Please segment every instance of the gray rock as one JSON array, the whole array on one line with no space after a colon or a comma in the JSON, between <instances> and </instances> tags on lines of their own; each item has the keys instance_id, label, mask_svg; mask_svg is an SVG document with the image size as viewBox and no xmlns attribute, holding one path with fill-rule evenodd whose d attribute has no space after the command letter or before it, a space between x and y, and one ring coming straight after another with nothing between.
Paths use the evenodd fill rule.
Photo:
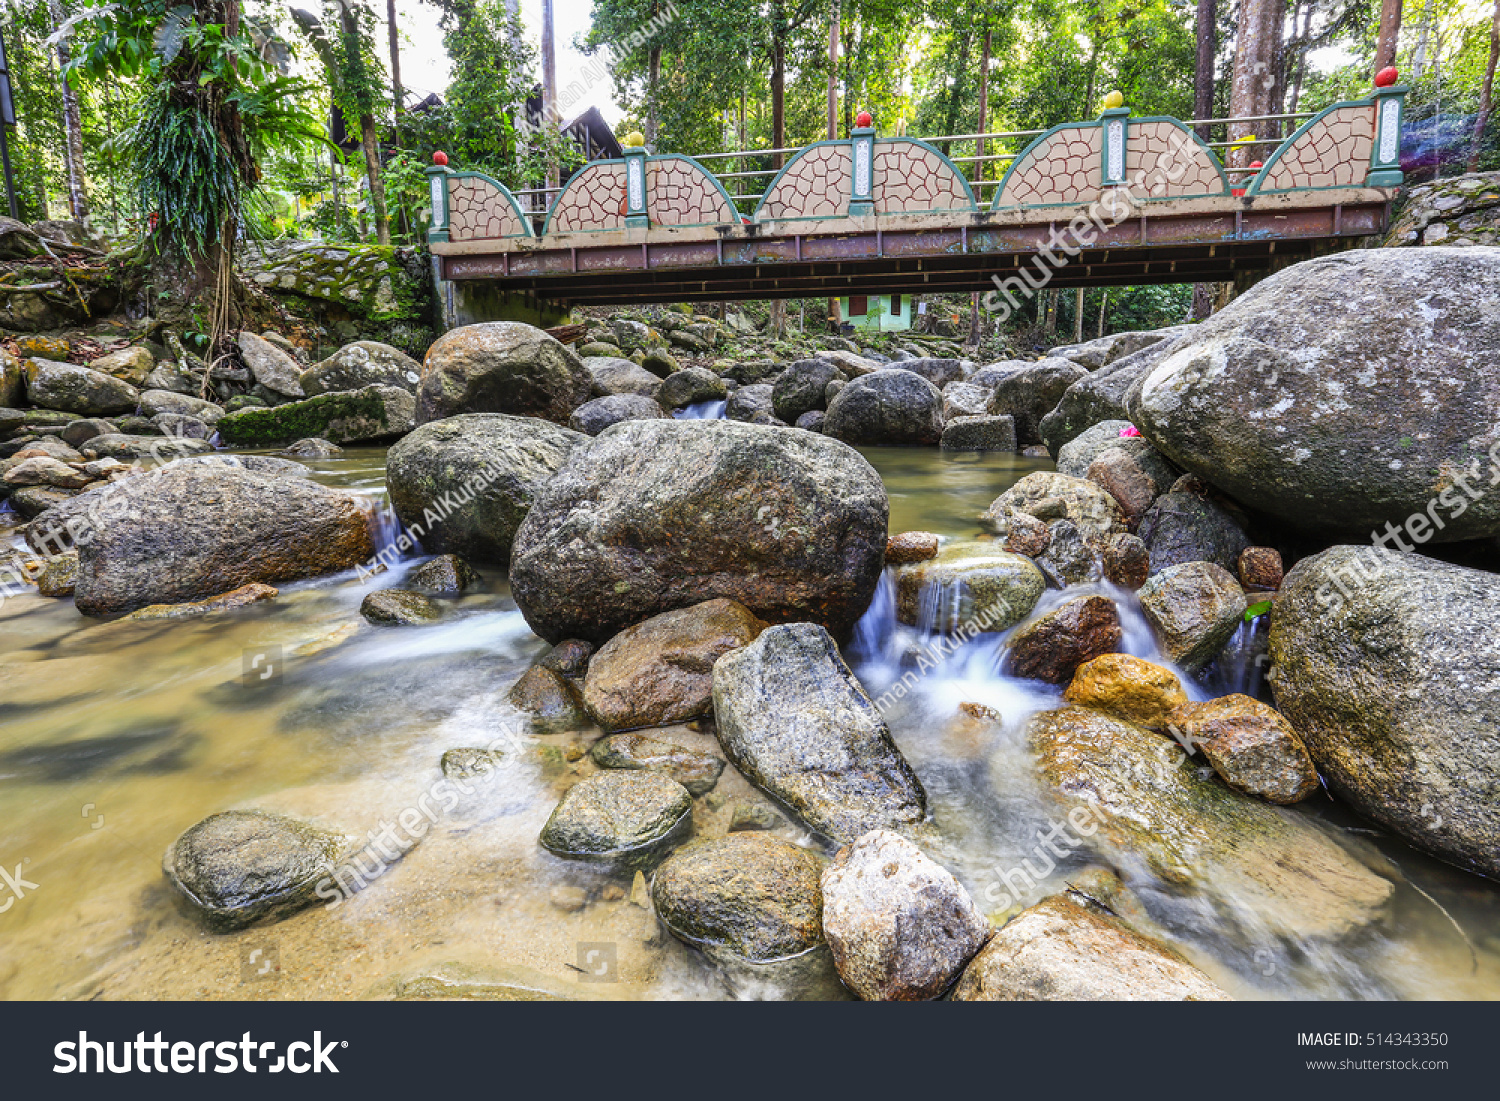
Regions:
<instances>
[{"instance_id":1,"label":"gray rock","mask_svg":"<svg viewBox=\"0 0 1500 1101\"><path fill-rule=\"evenodd\" d=\"M1137 533L1150 552L1150 569L1153 576L1165 569L1191 562L1211 562L1233 572L1236 568L1240 554L1252 544L1233 516L1215 502L1197 494L1179 491L1166 493L1154 502L1141 516Z\"/></svg>"},{"instance_id":2,"label":"gray rock","mask_svg":"<svg viewBox=\"0 0 1500 1101\"><path fill-rule=\"evenodd\" d=\"M168 437L207 440L214 434L214 428L198 418L162 412L151 419L163 437Z\"/></svg>"},{"instance_id":3,"label":"gray rock","mask_svg":"<svg viewBox=\"0 0 1500 1101\"><path fill-rule=\"evenodd\" d=\"M374 385L392 387L414 392L419 384L422 370L421 364L392 346L374 341L357 341L341 348L332 355L299 374L298 382L304 394L309 397L325 393L358 390Z\"/></svg>"},{"instance_id":4,"label":"gray rock","mask_svg":"<svg viewBox=\"0 0 1500 1101\"><path fill-rule=\"evenodd\" d=\"M995 500L979 519L982 526L1000 535L1008 534L1007 510L1022 512L1044 522L1067 518L1088 536L1100 538L1125 530L1122 512L1113 497L1094 482L1053 472L1037 471L1025 476Z\"/></svg>"},{"instance_id":5,"label":"gray rock","mask_svg":"<svg viewBox=\"0 0 1500 1101\"><path fill-rule=\"evenodd\" d=\"M1500 535L1500 497L1464 480L1487 479L1500 452L1500 374L1492 368L1500 359L1500 248L1361 249L1296 264L1264 280L1192 332L1188 341L1149 373L1129 399L1133 422L1174 462L1240 501L1301 531L1366 539L1389 523L1400 525L1438 499L1428 537L1439 542Z\"/></svg>"},{"instance_id":6,"label":"gray rock","mask_svg":"<svg viewBox=\"0 0 1500 1101\"><path fill-rule=\"evenodd\" d=\"M717 960L768 964L809 953L823 944L820 878L823 863L814 852L762 834L750 832L690 844L672 855L656 872L651 898L659 918L676 937Z\"/></svg>"},{"instance_id":7,"label":"gray rock","mask_svg":"<svg viewBox=\"0 0 1500 1101\"><path fill-rule=\"evenodd\" d=\"M575 409L569 420L569 428L589 436L595 436L610 426L627 420L666 419L669 415L658 402L649 397L624 392L593 399Z\"/></svg>"},{"instance_id":8,"label":"gray rock","mask_svg":"<svg viewBox=\"0 0 1500 1101\"><path fill-rule=\"evenodd\" d=\"M344 449L330 441L317 437L308 437L296 441L282 449L282 453L304 459L324 459L335 458L344 454Z\"/></svg>"},{"instance_id":9,"label":"gray rock","mask_svg":"<svg viewBox=\"0 0 1500 1101\"><path fill-rule=\"evenodd\" d=\"M659 404L668 409L679 409L699 402L723 400L727 398L728 391L723 380L711 371L700 367L690 367L673 373L660 383L656 396Z\"/></svg>"},{"instance_id":10,"label":"gray rock","mask_svg":"<svg viewBox=\"0 0 1500 1101\"><path fill-rule=\"evenodd\" d=\"M63 427L60 439L76 449L89 440L101 435L118 433L117 427L109 421L96 418L88 418L75 421Z\"/></svg>"},{"instance_id":11,"label":"gray rock","mask_svg":"<svg viewBox=\"0 0 1500 1101\"><path fill-rule=\"evenodd\" d=\"M722 421L648 421L616 424L579 451L540 492L517 532L510 568L514 596L534 632L552 641L573 636L598 642L647 617L721 596L738 601L769 622L814 619L843 636L868 606L881 573L889 505L879 475L853 450L826 437Z\"/></svg>"},{"instance_id":12,"label":"gray rock","mask_svg":"<svg viewBox=\"0 0 1500 1101\"><path fill-rule=\"evenodd\" d=\"M767 382L748 385L743 385L730 394L726 402L725 416L727 420L769 425L783 423L774 415L773 386Z\"/></svg>"},{"instance_id":13,"label":"gray rock","mask_svg":"<svg viewBox=\"0 0 1500 1101\"><path fill-rule=\"evenodd\" d=\"M607 770L585 778L568 790L541 831L541 844L555 855L627 868L649 867L664 851L686 839L692 824L692 796L683 786L660 772L641 770Z\"/></svg>"},{"instance_id":14,"label":"gray rock","mask_svg":"<svg viewBox=\"0 0 1500 1101\"><path fill-rule=\"evenodd\" d=\"M957 359L935 358L919 358L906 359L892 363L892 367L917 374L941 389L952 383L962 381L964 377L963 361Z\"/></svg>"},{"instance_id":15,"label":"gray rock","mask_svg":"<svg viewBox=\"0 0 1500 1101\"><path fill-rule=\"evenodd\" d=\"M437 621L442 617L442 609L428 597L420 592L392 588L379 590L366 596L361 604L360 613L369 622L379 625L422 625Z\"/></svg>"},{"instance_id":16,"label":"gray rock","mask_svg":"<svg viewBox=\"0 0 1500 1101\"><path fill-rule=\"evenodd\" d=\"M1064 518L1055 520L1047 524L1046 546L1033 556L1036 565L1043 573L1051 586L1059 588L1096 582L1103 574L1102 547L1115 536L1092 537L1071 520ZM1014 535L1019 525L1016 517L1025 517L1026 513L1013 513L1009 516L1011 531L1008 535Z\"/></svg>"},{"instance_id":17,"label":"gray rock","mask_svg":"<svg viewBox=\"0 0 1500 1101\"><path fill-rule=\"evenodd\" d=\"M725 765L723 760L711 754L697 752L656 737L637 732L624 732L604 736L591 748L591 758L602 769L643 769L661 772L681 784L695 797L703 795L714 788Z\"/></svg>"},{"instance_id":18,"label":"gray rock","mask_svg":"<svg viewBox=\"0 0 1500 1101\"><path fill-rule=\"evenodd\" d=\"M1180 335L1192 326L1176 326L1152 331L1131 331L1112 334L1084 343L1053 348L1049 353L1049 357L1066 358L1092 371L1146 348L1153 346L1162 340Z\"/></svg>"},{"instance_id":19,"label":"gray rock","mask_svg":"<svg viewBox=\"0 0 1500 1101\"><path fill-rule=\"evenodd\" d=\"M1164 655L1190 672L1197 672L1211 661L1231 638L1243 620L1248 598L1232 574L1214 563L1191 562L1170 567L1153 575L1138 592L1143 613L1153 628Z\"/></svg>"},{"instance_id":20,"label":"gray rock","mask_svg":"<svg viewBox=\"0 0 1500 1101\"><path fill-rule=\"evenodd\" d=\"M945 423L950 423L957 418L988 415L989 402L993 392L992 387L968 382L953 382L942 388L943 402L943 416Z\"/></svg>"},{"instance_id":21,"label":"gray rock","mask_svg":"<svg viewBox=\"0 0 1500 1101\"><path fill-rule=\"evenodd\" d=\"M139 408L141 415L150 418L162 414L171 414L194 417L208 424L215 424L224 414L223 407L200 398L164 390L147 390L140 393Z\"/></svg>"},{"instance_id":22,"label":"gray rock","mask_svg":"<svg viewBox=\"0 0 1500 1101\"><path fill-rule=\"evenodd\" d=\"M844 662L827 631L815 624L797 623L768 628L754 643L722 656L713 668L713 697L719 740L730 760L752 782L781 803L811 829L841 843L851 841L871 829L913 827L925 817L926 795L917 777L896 746L883 718Z\"/></svg>"},{"instance_id":23,"label":"gray rock","mask_svg":"<svg viewBox=\"0 0 1500 1101\"><path fill-rule=\"evenodd\" d=\"M29 359L25 363L27 396L33 404L46 409L55 409L91 417L133 412L140 397L140 392L128 383L101 372L71 364L42 359Z\"/></svg>"},{"instance_id":24,"label":"gray rock","mask_svg":"<svg viewBox=\"0 0 1500 1101\"><path fill-rule=\"evenodd\" d=\"M795 427L811 432L822 433L826 418L826 413L821 410L813 410L799 416L795 423Z\"/></svg>"},{"instance_id":25,"label":"gray rock","mask_svg":"<svg viewBox=\"0 0 1500 1101\"><path fill-rule=\"evenodd\" d=\"M1126 396L1140 379L1189 337L1185 334L1160 341L1088 374L1067 388L1054 410L1041 419L1040 432L1049 452L1056 458L1062 447L1093 425L1109 420L1130 422L1131 414L1126 411Z\"/></svg>"},{"instance_id":26,"label":"gray rock","mask_svg":"<svg viewBox=\"0 0 1500 1101\"><path fill-rule=\"evenodd\" d=\"M840 390L828 408L824 426L824 434L851 444L870 445L930 445L938 443L942 434L942 396L938 388L917 374L895 367L878 370L855 379Z\"/></svg>"},{"instance_id":27,"label":"gray rock","mask_svg":"<svg viewBox=\"0 0 1500 1101\"><path fill-rule=\"evenodd\" d=\"M943 450L1016 452L1017 444L1014 418L1008 415L977 415L973 416L957 416L947 421L940 439L940 446Z\"/></svg>"},{"instance_id":28,"label":"gray rock","mask_svg":"<svg viewBox=\"0 0 1500 1101\"><path fill-rule=\"evenodd\" d=\"M589 443L586 436L535 418L490 414L466 414L422 425L389 449L387 460L387 485L398 519L418 537L427 553L459 553L480 562L507 563L518 528L541 491L579 446Z\"/></svg>"},{"instance_id":29,"label":"gray rock","mask_svg":"<svg viewBox=\"0 0 1500 1101\"><path fill-rule=\"evenodd\" d=\"M1005 551L994 541L955 541L942 548L935 557L902 566L897 575L897 616L900 622L930 631L953 633L967 626L987 631L1002 631L1026 618L1046 588L1046 580L1035 564L1024 556Z\"/></svg>"},{"instance_id":30,"label":"gray rock","mask_svg":"<svg viewBox=\"0 0 1500 1101\"><path fill-rule=\"evenodd\" d=\"M1118 447L1130 441L1131 437L1122 437L1119 432L1132 426L1126 420L1105 420L1089 427L1059 449L1056 458L1057 472L1081 479L1087 476L1088 468L1099 454L1108 449ZM1142 439L1141 444L1150 445Z\"/></svg>"},{"instance_id":31,"label":"gray rock","mask_svg":"<svg viewBox=\"0 0 1500 1101\"><path fill-rule=\"evenodd\" d=\"M136 460L161 465L187 455L207 454L215 450L205 439L170 437L159 435L140 436L121 434L102 434L85 441L82 446L82 457L89 459L113 458L128 463Z\"/></svg>"},{"instance_id":32,"label":"gray rock","mask_svg":"<svg viewBox=\"0 0 1500 1101\"><path fill-rule=\"evenodd\" d=\"M183 833L168 848L163 863L164 874L189 907L215 932L232 932L263 920L283 917L315 902L317 885L331 874L349 848L348 837L292 818L253 811L230 811L209 816Z\"/></svg>"},{"instance_id":33,"label":"gray rock","mask_svg":"<svg viewBox=\"0 0 1500 1101\"><path fill-rule=\"evenodd\" d=\"M88 493L89 500L69 504L82 510L75 542L81 554L76 606L86 615L109 615L159 603L185 603L220 594L252 582L272 585L352 568L374 555L367 519L349 494L298 478L287 478L211 461L196 460L174 463Z\"/></svg>"},{"instance_id":34,"label":"gray rock","mask_svg":"<svg viewBox=\"0 0 1500 1101\"><path fill-rule=\"evenodd\" d=\"M953 991L953 1001L1228 1001L1231 996L1177 953L1137 933L1089 898L1069 892L1050 897L1012 918L969 965Z\"/></svg>"},{"instance_id":35,"label":"gray rock","mask_svg":"<svg viewBox=\"0 0 1500 1101\"><path fill-rule=\"evenodd\" d=\"M840 978L863 1000L925 1000L940 997L990 937L994 929L955 878L906 839L887 830L873 830L841 849L822 875L823 926Z\"/></svg>"},{"instance_id":36,"label":"gray rock","mask_svg":"<svg viewBox=\"0 0 1500 1101\"><path fill-rule=\"evenodd\" d=\"M662 381L657 375L627 359L611 357L592 357L582 360L592 379L591 392L598 397L632 394L654 400Z\"/></svg>"},{"instance_id":37,"label":"gray rock","mask_svg":"<svg viewBox=\"0 0 1500 1101\"><path fill-rule=\"evenodd\" d=\"M295 398L304 397L304 390L299 380L302 369L292 356L254 333L245 330L240 332L237 342L241 357L258 383L279 394Z\"/></svg>"},{"instance_id":38,"label":"gray rock","mask_svg":"<svg viewBox=\"0 0 1500 1101\"><path fill-rule=\"evenodd\" d=\"M993 390L988 410L992 414L1014 416L1017 440L1023 446L1041 443L1040 421L1057 406L1066 390L1086 375L1085 370L1067 359L1046 358L1009 373L997 381Z\"/></svg>"},{"instance_id":39,"label":"gray rock","mask_svg":"<svg viewBox=\"0 0 1500 1101\"><path fill-rule=\"evenodd\" d=\"M794 423L807 412L827 409L826 391L830 382L847 380L846 376L834 364L822 359L810 359L794 362L777 378L772 389L772 406L776 416L789 423Z\"/></svg>"},{"instance_id":40,"label":"gray rock","mask_svg":"<svg viewBox=\"0 0 1500 1101\"><path fill-rule=\"evenodd\" d=\"M449 596L461 594L482 583L480 575L458 554L440 554L410 571L405 579L406 587L421 593Z\"/></svg>"},{"instance_id":41,"label":"gray rock","mask_svg":"<svg viewBox=\"0 0 1500 1101\"><path fill-rule=\"evenodd\" d=\"M417 397L416 422L422 424L465 413L500 413L537 417L565 425L572 411L590 398L594 379L577 355L542 330L517 322L488 322L450 330L429 348Z\"/></svg>"},{"instance_id":42,"label":"gray rock","mask_svg":"<svg viewBox=\"0 0 1500 1101\"><path fill-rule=\"evenodd\" d=\"M1500 877L1500 805L1494 796L1500 776L1500 684L1495 671L1500 668L1500 577L1419 556L1370 547L1339 546L1298 563L1287 575L1271 613L1272 684L1277 706L1301 736L1329 787L1359 812L1447 862L1491 878Z\"/></svg>"}]
</instances>

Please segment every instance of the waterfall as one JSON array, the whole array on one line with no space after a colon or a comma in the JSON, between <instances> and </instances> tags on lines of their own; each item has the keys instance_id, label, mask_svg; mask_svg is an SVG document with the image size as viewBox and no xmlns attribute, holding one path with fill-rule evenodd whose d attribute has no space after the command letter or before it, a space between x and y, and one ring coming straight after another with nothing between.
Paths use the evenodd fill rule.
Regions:
<instances>
[{"instance_id":1,"label":"waterfall","mask_svg":"<svg viewBox=\"0 0 1500 1101\"><path fill-rule=\"evenodd\" d=\"M1266 676L1269 665L1268 643L1269 633L1269 616L1263 615L1240 625L1231 639L1202 674L1201 682L1212 696L1240 693L1273 704Z\"/></svg>"},{"instance_id":2,"label":"waterfall","mask_svg":"<svg viewBox=\"0 0 1500 1101\"><path fill-rule=\"evenodd\" d=\"M725 419L726 400L709 400L695 403L674 411L673 415L675 419L692 420L708 420Z\"/></svg>"}]
</instances>

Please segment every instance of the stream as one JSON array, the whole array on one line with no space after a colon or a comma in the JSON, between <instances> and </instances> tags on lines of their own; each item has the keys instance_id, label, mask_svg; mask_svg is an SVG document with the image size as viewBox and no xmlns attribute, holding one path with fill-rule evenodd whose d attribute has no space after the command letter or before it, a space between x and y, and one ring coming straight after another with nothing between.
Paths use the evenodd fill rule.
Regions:
<instances>
[{"instance_id":1,"label":"stream","mask_svg":"<svg viewBox=\"0 0 1500 1101\"><path fill-rule=\"evenodd\" d=\"M0 603L0 865L29 884L0 915L0 997L8 999L334 999L432 994L704 999L796 993L786 988L736 986L658 926L638 882L553 858L536 838L563 790L595 768L586 754L598 730L538 730L505 699L508 689L547 645L529 631L500 572L492 571L434 627L379 628L362 620L358 607L371 588L398 585L414 559L364 580L351 573L283 586L278 600L195 620L104 623L79 617L71 602L24 594ZM1259 927L1235 899L1231 881L1211 907L1144 880L1130 883L1160 935L1238 998L1485 999L1500 997L1500 887L1427 858L1321 794L1294 807L1398 885L1379 921L1338 941L1298 944ZM403 808L442 779L437 762L446 749L493 744L505 749L503 765L453 801L421 844L348 899L232 935L210 935L180 910L161 872L162 853L178 834L207 815L242 804ZM936 853L988 913L996 882L1034 853L1048 813L1031 785L1021 730L1029 713L1057 705L1061 690L998 673L999 635L981 635L941 660L887 716L896 740L924 783L942 842ZM891 497L890 532L923 529L951 539L977 536L976 515L1021 476L1052 464L1011 455L866 448ZM888 690L934 636L896 622L890 572L844 652L872 697ZM1246 625L1199 681L1179 674L1195 700L1238 691L1264 698L1264 620ZM310 462L317 480L384 499L384 450L351 448L341 458ZM765 802L731 766L694 811L699 834L722 833L737 802ZM1127 652L1165 664L1131 593L1105 586L1120 608ZM960 703L986 704L1004 718L982 741L956 732L951 721ZM1090 862L1082 855L1056 863L1017 904L1026 906L1062 888ZM718 750L710 730L681 730L683 744ZM610 962L606 979L590 983L587 964L603 952ZM789 822L781 835L810 844Z\"/></svg>"}]
</instances>

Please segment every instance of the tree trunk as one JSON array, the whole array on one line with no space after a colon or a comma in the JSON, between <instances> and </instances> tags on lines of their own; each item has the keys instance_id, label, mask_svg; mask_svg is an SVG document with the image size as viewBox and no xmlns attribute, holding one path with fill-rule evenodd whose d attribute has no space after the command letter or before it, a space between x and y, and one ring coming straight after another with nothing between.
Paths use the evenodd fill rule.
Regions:
<instances>
[{"instance_id":1,"label":"tree trunk","mask_svg":"<svg viewBox=\"0 0 1500 1101\"><path fill-rule=\"evenodd\" d=\"M829 72L827 82L827 138L832 140L837 138L837 121L839 96L838 75L838 68L840 37L840 0L832 0L828 45L828 56Z\"/></svg>"},{"instance_id":2,"label":"tree trunk","mask_svg":"<svg viewBox=\"0 0 1500 1101\"><path fill-rule=\"evenodd\" d=\"M1265 113L1264 106L1268 100L1266 83L1271 74L1274 57L1267 9L1273 6L1270 0L1242 0L1239 14L1235 54L1231 78L1229 113L1230 118L1251 118ZM1232 167L1244 167L1252 158L1252 147L1239 146L1229 149L1228 163ZM1232 140L1257 134L1256 122L1230 122L1228 137Z\"/></svg>"},{"instance_id":3,"label":"tree trunk","mask_svg":"<svg viewBox=\"0 0 1500 1101\"><path fill-rule=\"evenodd\" d=\"M1102 338L1105 334L1106 319L1109 294L1106 288L1102 293L1100 309L1098 317L1097 338Z\"/></svg>"},{"instance_id":4,"label":"tree trunk","mask_svg":"<svg viewBox=\"0 0 1500 1101\"><path fill-rule=\"evenodd\" d=\"M771 79L772 147L779 151L785 147L785 44L779 32L772 46ZM777 152L772 155L772 168L779 170L783 165L783 154Z\"/></svg>"},{"instance_id":5,"label":"tree trunk","mask_svg":"<svg viewBox=\"0 0 1500 1101\"><path fill-rule=\"evenodd\" d=\"M370 190L371 213L378 244L385 246L390 244L390 228L387 213L385 190L378 146L378 134L373 116L365 115L360 118L362 141Z\"/></svg>"},{"instance_id":6,"label":"tree trunk","mask_svg":"<svg viewBox=\"0 0 1500 1101\"><path fill-rule=\"evenodd\" d=\"M1194 320L1203 320L1212 315L1216 293L1216 285L1209 283L1198 283L1193 285L1193 294L1189 317Z\"/></svg>"},{"instance_id":7,"label":"tree trunk","mask_svg":"<svg viewBox=\"0 0 1500 1101\"><path fill-rule=\"evenodd\" d=\"M1373 65L1374 71L1378 73L1381 69L1395 64L1402 16L1402 0L1381 0L1379 26Z\"/></svg>"},{"instance_id":8,"label":"tree trunk","mask_svg":"<svg viewBox=\"0 0 1500 1101\"><path fill-rule=\"evenodd\" d=\"M1215 65L1217 50L1217 0L1198 0L1196 18L1197 51L1194 84L1194 117L1200 119L1213 117L1213 110L1215 83ZM1198 136L1206 141L1210 140L1210 126L1200 124L1197 128Z\"/></svg>"},{"instance_id":9,"label":"tree trunk","mask_svg":"<svg viewBox=\"0 0 1500 1101\"><path fill-rule=\"evenodd\" d=\"M60 39L56 46L62 107L62 119L65 135L64 156L66 171L70 212L73 219L86 224L89 215L89 205L86 191L80 107L75 88L65 74L66 67L70 60L70 50L65 39ZM66 20L66 15L59 0L48 0L49 15L55 32Z\"/></svg>"},{"instance_id":10,"label":"tree trunk","mask_svg":"<svg viewBox=\"0 0 1500 1101\"><path fill-rule=\"evenodd\" d=\"M659 95L662 47L658 41L653 41L648 53L648 112L645 135L648 148L654 151L657 146L659 127Z\"/></svg>"},{"instance_id":11,"label":"tree trunk","mask_svg":"<svg viewBox=\"0 0 1500 1101\"><path fill-rule=\"evenodd\" d=\"M987 133L988 105L988 71L991 57L992 39L992 30L986 26L982 43L977 127L975 132L982 134ZM984 179L984 160L986 144L982 137L976 140L976 158L973 176L976 183Z\"/></svg>"},{"instance_id":12,"label":"tree trunk","mask_svg":"<svg viewBox=\"0 0 1500 1101\"><path fill-rule=\"evenodd\" d=\"M1085 288L1079 286L1076 290L1075 299L1075 330L1074 343L1081 343L1083 339L1084 311L1085 301Z\"/></svg>"},{"instance_id":13,"label":"tree trunk","mask_svg":"<svg viewBox=\"0 0 1500 1101\"><path fill-rule=\"evenodd\" d=\"M560 126L561 120L558 116L556 78L556 62L554 32L554 0L542 0L542 18L541 39L542 61L542 112L544 125ZM559 169L555 160L549 158L546 177L546 188L556 188L559 183ZM548 194L543 197L549 206L554 196Z\"/></svg>"},{"instance_id":14,"label":"tree trunk","mask_svg":"<svg viewBox=\"0 0 1500 1101\"><path fill-rule=\"evenodd\" d=\"M401 121L404 113L404 96L401 82L396 0L387 0L388 39L391 71L393 106L393 141L398 147L401 143L400 132Z\"/></svg>"},{"instance_id":15,"label":"tree trunk","mask_svg":"<svg viewBox=\"0 0 1500 1101\"><path fill-rule=\"evenodd\" d=\"M1500 0L1496 0L1490 38L1490 51L1483 84L1480 104L1476 119L1472 149L1467 169L1469 173L1479 172L1485 134L1493 109L1493 96L1497 64L1500 60Z\"/></svg>"},{"instance_id":16,"label":"tree trunk","mask_svg":"<svg viewBox=\"0 0 1500 1101\"><path fill-rule=\"evenodd\" d=\"M968 343L975 346L979 345L981 338L980 311L980 292L972 292Z\"/></svg>"}]
</instances>

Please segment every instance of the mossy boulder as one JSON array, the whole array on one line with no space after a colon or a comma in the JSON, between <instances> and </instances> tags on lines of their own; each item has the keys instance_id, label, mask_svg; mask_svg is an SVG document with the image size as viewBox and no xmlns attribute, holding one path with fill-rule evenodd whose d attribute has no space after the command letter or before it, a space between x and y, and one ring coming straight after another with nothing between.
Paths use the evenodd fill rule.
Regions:
<instances>
[{"instance_id":1,"label":"mossy boulder","mask_svg":"<svg viewBox=\"0 0 1500 1101\"><path fill-rule=\"evenodd\" d=\"M226 415L218 421L217 428L223 442L230 446L253 447L283 446L307 437L319 437L335 443L372 442L404 435L412 429L415 405L412 395L406 390L385 386L370 386L360 390L328 393L270 408L248 409Z\"/></svg>"},{"instance_id":2,"label":"mossy boulder","mask_svg":"<svg viewBox=\"0 0 1500 1101\"><path fill-rule=\"evenodd\" d=\"M128 383L101 372L71 364L36 358L25 361L27 396L32 403L43 408L60 410L86 416L104 416L133 412L140 397L139 391Z\"/></svg>"}]
</instances>

